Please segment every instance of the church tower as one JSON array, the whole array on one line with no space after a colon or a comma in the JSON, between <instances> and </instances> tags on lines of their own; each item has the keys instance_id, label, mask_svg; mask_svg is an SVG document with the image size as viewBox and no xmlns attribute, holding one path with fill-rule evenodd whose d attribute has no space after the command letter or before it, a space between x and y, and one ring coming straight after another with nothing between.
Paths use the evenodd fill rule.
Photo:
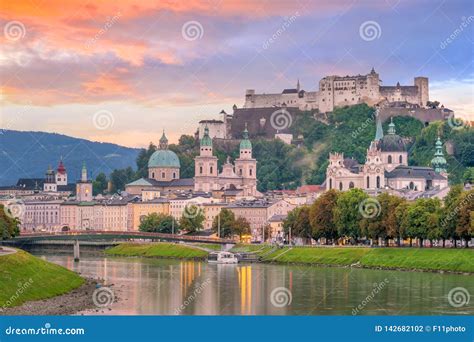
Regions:
<instances>
[{"instance_id":1,"label":"church tower","mask_svg":"<svg viewBox=\"0 0 474 342\"><path fill-rule=\"evenodd\" d=\"M252 145L249 139L249 135L246 123L245 128L243 134L243 138L240 143L240 154L239 158L235 160L235 168L237 176L242 178L242 185L244 189L244 196L252 196L256 194L256 167L257 161L252 156Z\"/></svg>"},{"instance_id":2,"label":"church tower","mask_svg":"<svg viewBox=\"0 0 474 342\"><path fill-rule=\"evenodd\" d=\"M436 149L435 156L431 161L432 167L434 168L435 172L439 173L443 175L447 175L447 162L444 156L443 150L442 149L443 145L439 136L438 137L435 145Z\"/></svg>"},{"instance_id":3,"label":"church tower","mask_svg":"<svg viewBox=\"0 0 474 342\"><path fill-rule=\"evenodd\" d=\"M195 175L194 179L195 183L195 191L201 191L208 192L218 189L218 170L217 157L213 156L213 144L212 139L209 135L209 130L206 124L204 131L204 135L200 141L200 155L195 158Z\"/></svg>"},{"instance_id":4,"label":"church tower","mask_svg":"<svg viewBox=\"0 0 474 342\"><path fill-rule=\"evenodd\" d=\"M87 171L87 170L86 166L84 161L82 168L81 175L81 179L77 182L76 187L76 200L80 202L88 202L92 201L93 192L92 189L92 181L88 180Z\"/></svg>"},{"instance_id":5,"label":"church tower","mask_svg":"<svg viewBox=\"0 0 474 342\"><path fill-rule=\"evenodd\" d=\"M43 186L43 190L47 192L57 192L57 186L56 181L55 172L52 168L50 164L47 171L46 171L44 184Z\"/></svg>"},{"instance_id":6,"label":"church tower","mask_svg":"<svg viewBox=\"0 0 474 342\"><path fill-rule=\"evenodd\" d=\"M67 185L68 183L67 174L66 169L63 163L62 156L61 158L57 169L56 176L56 184L59 185Z\"/></svg>"}]
</instances>

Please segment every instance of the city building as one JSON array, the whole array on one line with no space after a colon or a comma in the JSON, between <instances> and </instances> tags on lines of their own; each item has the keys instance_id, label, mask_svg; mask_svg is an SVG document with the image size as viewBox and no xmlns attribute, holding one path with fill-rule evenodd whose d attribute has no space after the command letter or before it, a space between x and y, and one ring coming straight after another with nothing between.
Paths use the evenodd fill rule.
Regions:
<instances>
[{"instance_id":1,"label":"city building","mask_svg":"<svg viewBox=\"0 0 474 342\"><path fill-rule=\"evenodd\" d=\"M448 182L446 170L446 161L443 156L442 144L439 138L436 144L437 151L432 162L435 169L427 167L408 166L408 154L404 140L396 132L393 120L389 125L388 134L384 136L382 128L381 120L377 120L377 126L375 139L371 143L367 151L367 157L364 165L360 165L355 159L345 158L342 153L330 153L325 185L327 189L347 190L353 188L360 188L372 193L383 189L390 190L406 190L418 192L422 192L436 189L440 190L448 187Z\"/></svg>"},{"instance_id":2,"label":"city building","mask_svg":"<svg viewBox=\"0 0 474 342\"><path fill-rule=\"evenodd\" d=\"M248 132L246 128L243 133L243 138L240 142L240 156L231 164L229 156L220 173L219 174L217 159L213 154L213 142L207 127L205 127L203 137L200 141L200 154L195 159L194 191L201 192L207 192L229 190L236 190L241 191L243 196L255 196L259 195L257 188L257 180L256 176L257 170L257 161L252 156L252 145L248 136Z\"/></svg>"},{"instance_id":3,"label":"city building","mask_svg":"<svg viewBox=\"0 0 474 342\"><path fill-rule=\"evenodd\" d=\"M373 68L371 72L365 75L345 76L327 76L322 78L319 82L319 89L316 91L306 91L301 89L299 81L297 83L296 88L284 89L281 93L267 94L256 94L254 89L250 89L246 90L244 108L275 107L296 107L302 110L310 110L317 109L320 113L332 112L334 108L363 103L370 105L374 105L380 102L386 101L391 103L396 102L402 102L418 106L424 108L429 100L429 82L427 77L415 77L413 85L409 85L403 86L398 83L394 86L382 86L379 75Z\"/></svg>"}]
</instances>

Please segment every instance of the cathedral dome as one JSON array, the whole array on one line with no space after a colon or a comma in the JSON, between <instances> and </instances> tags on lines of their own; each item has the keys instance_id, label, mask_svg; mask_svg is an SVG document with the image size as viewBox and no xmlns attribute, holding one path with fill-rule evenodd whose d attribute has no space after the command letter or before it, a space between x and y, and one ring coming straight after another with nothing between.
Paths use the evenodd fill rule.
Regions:
<instances>
[{"instance_id":1,"label":"cathedral dome","mask_svg":"<svg viewBox=\"0 0 474 342\"><path fill-rule=\"evenodd\" d=\"M403 140L399 135L394 134L392 135L387 135L382 138L379 142L378 144L378 148L383 152L405 152L406 150L406 146Z\"/></svg>"},{"instance_id":2,"label":"cathedral dome","mask_svg":"<svg viewBox=\"0 0 474 342\"><path fill-rule=\"evenodd\" d=\"M149 168L156 167L180 168L180 161L178 157L173 151L167 150L156 150L152 155L149 160L148 165Z\"/></svg>"},{"instance_id":3,"label":"cathedral dome","mask_svg":"<svg viewBox=\"0 0 474 342\"><path fill-rule=\"evenodd\" d=\"M396 134L395 127L394 123L392 118L389 125L388 134L382 137L378 141L378 148L383 152L406 152L406 146L403 140L400 136Z\"/></svg>"},{"instance_id":4,"label":"cathedral dome","mask_svg":"<svg viewBox=\"0 0 474 342\"><path fill-rule=\"evenodd\" d=\"M177 155L172 151L168 150L168 138L167 140L164 130L161 139L160 137L159 149L153 153L148 162L148 168L155 168L159 167L166 168L180 168L180 161Z\"/></svg>"}]
</instances>

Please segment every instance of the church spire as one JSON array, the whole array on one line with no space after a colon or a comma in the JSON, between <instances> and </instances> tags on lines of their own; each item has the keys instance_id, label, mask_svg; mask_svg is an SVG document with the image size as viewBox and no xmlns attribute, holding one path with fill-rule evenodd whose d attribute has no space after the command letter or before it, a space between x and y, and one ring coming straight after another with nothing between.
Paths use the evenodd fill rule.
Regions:
<instances>
[{"instance_id":1,"label":"church spire","mask_svg":"<svg viewBox=\"0 0 474 342\"><path fill-rule=\"evenodd\" d=\"M204 130L204 133L202 138L200 142L200 145L201 147L204 146L212 147L212 139L209 135L209 129L206 123Z\"/></svg>"},{"instance_id":2,"label":"church spire","mask_svg":"<svg viewBox=\"0 0 474 342\"><path fill-rule=\"evenodd\" d=\"M436 150L435 152L435 156L431 161L432 166L435 170L435 172L440 173L446 173L447 171L447 162L444 156L443 150L442 149L443 145L439 136L439 134L436 142L435 145Z\"/></svg>"},{"instance_id":3,"label":"church spire","mask_svg":"<svg viewBox=\"0 0 474 342\"><path fill-rule=\"evenodd\" d=\"M166 150L168 147L168 140L165 134L165 130L163 129L162 137L160 138L159 145L159 149L162 150Z\"/></svg>"},{"instance_id":4,"label":"church spire","mask_svg":"<svg viewBox=\"0 0 474 342\"><path fill-rule=\"evenodd\" d=\"M247 127L247 121L245 124L245 128L242 135L243 137L243 138L240 143L240 150L248 149L252 149L252 145L249 139L249 133Z\"/></svg>"},{"instance_id":5,"label":"church spire","mask_svg":"<svg viewBox=\"0 0 474 342\"><path fill-rule=\"evenodd\" d=\"M389 125L388 132L389 135L394 135L396 134L395 125L393 122L393 117L391 117L391 121Z\"/></svg>"},{"instance_id":6,"label":"church spire","mask_svg":"<svg viewBox=\"0 0 474 342\"><path fill-rule=\"evenodd\" d=\"M375 140L382 140L383 136L383 131L381 119L378 116L376 119L376 131Z\"/></svg>"},{"instance_id":7,"label":"church spire","mask_svg":"<svg viewBox=\"0 0 474 342\"><path fill-rule=\"evenodd\" d=\"M300 90L300 84L299 79L298 77L297 83L297 87L296 88L299 93Z\"/></svg>"}]
</instances>

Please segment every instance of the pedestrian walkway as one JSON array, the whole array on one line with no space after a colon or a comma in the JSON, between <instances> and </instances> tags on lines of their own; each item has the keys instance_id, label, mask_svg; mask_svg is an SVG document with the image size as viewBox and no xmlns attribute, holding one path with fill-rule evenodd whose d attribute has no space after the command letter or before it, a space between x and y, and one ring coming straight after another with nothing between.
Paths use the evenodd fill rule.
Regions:
<instances>
[{"instance_id":1,"label":"pedestrian walkway","mask_svg":"<svg viewBox=\"0 0 474 342\"><path fill-rule=\"evenodd\" d=\"M15 249L0 246L0 257L6 255L12 254L17 252L17 250Z\"/></svg>"}]
</instances>

